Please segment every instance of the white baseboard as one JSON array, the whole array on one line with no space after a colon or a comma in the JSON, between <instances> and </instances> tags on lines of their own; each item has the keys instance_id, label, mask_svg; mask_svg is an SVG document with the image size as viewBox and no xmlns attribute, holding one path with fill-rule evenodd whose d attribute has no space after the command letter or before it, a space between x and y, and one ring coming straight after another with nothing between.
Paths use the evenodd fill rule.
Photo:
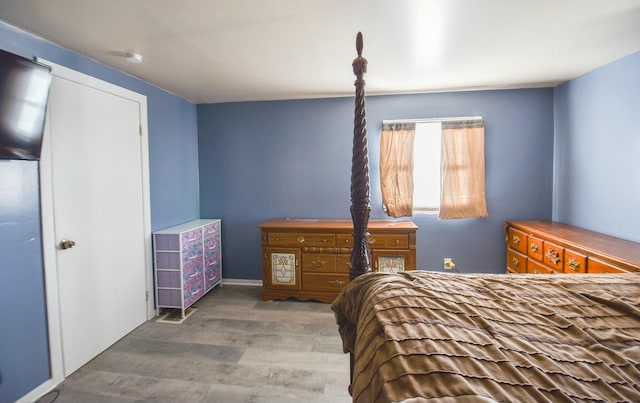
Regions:
<instances>
[{"instance_id":1,"label":"white baseboard","mask_svg":"<svg viewBox=\"0 0 640 403\"><path fill-rule=\"evenodd\" d=\"M46 394L54 389L60 382L55 382L51 379L49 379L19 399L16 403L29 403L34 402Z\"/></svg>"},{"instance_id":2,"label":"white baseboard","mask_svg":"<svg viewBox=\"0 0 640 403\"><path fill-rule=\"evenodd\" d=\"M222 280L222 284L225 285L234 285L251 286L262 287L262 283L263 284L261 280L241 279L235 279L223 278Z\"/></svg>"}]
</instances>

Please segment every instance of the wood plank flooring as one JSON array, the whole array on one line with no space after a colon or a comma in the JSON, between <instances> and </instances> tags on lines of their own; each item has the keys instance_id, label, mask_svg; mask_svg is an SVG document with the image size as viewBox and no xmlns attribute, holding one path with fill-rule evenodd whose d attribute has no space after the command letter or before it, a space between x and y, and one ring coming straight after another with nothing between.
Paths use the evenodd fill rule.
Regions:
<instances>
[{"instance_id":1,"label":"wood plank flooring","mask_svg":"<svg viewBox=\"0 0 640 403\"><path fill-rule=\"evenodd\" d=\"M260 287L224 285L213 290L196 304L197 310L182 324L160 323L153 320L142 325L66 379L57 389L56 403L83 402L102 403L165 402L351 402L347 387L349 380L349 355L342 353L341 342L333 314L327 303L292 301L260 301ZM45 396L40 401L49 402L52 396Z\"/></svg>"}]
</instances>

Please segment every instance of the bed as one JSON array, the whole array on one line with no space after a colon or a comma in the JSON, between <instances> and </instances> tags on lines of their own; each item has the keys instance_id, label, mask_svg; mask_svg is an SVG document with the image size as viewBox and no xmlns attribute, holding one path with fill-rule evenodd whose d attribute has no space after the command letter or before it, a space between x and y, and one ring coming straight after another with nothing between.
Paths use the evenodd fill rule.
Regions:
<instances>
[{"instance_id":1,"label":"bed","mask_svg":"<svg viewBox=\"0 0 640 403\"><path fill-rule=\"evenodd\" d=\"M369 216L369 186L363 76L368 62L362 57L362 37L359 33L356 39L357 58L353 62L356 91L351 186L351 212L354 228L354 246L351 258L350 282L332 304L345 353L351 353L351 380L349 389L354 402L438 402L447 403L494 402L640 402L640 273L573 275L456 274L421 271L394 273L376 273L371 271L367 243L367 227Z\"/></svg>"}]
</instances>

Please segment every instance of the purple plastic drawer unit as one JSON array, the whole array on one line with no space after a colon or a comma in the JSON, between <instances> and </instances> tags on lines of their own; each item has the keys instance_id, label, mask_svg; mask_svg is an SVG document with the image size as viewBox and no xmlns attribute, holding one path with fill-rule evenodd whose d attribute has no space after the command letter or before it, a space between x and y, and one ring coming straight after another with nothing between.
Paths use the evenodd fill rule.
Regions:
<instances>
[{"instance_id":1,"label":"purple plastic drawer unit","mask_svg":"<svg viewBox=\"0 0 640 403\"><path fill-rule=\"evenodd\" d=\"M153 233L155 278L156 282L156 300L157 308L176 308L181 310L184 318L185 310L221 282L222 276L221 247L221 221L217 219L200 219L162 230Z\"/></svg>"}]
</instances>

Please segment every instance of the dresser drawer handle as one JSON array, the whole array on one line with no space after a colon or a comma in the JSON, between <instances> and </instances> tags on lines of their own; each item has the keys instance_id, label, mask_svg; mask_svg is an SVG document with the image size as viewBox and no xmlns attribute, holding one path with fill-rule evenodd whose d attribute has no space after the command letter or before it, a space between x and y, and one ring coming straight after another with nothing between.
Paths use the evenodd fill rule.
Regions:
<instances>
[{"instance_id":1,"label":"dresser drawer handle","mask_svg":"<svg viewBox=\"0 0 640 403\"><path fill-rule=\"evenodd\" d=\"M532 244L530 248L534 253L537 253L539 249L539 245L536 244Z\"/></svg>"},{"instance_id":2,"label":"dresser drawer handle","mask_svg":"<svg viewBox=\"0 0 640 403\"><path fill-rule=\"evenodd\" d=\"M516 257L512 257L512 264L515 266L519 266L519 261Z\"/></svg>"},{"instance_id":3,"label":"dresser drawer handle","mask_svg":"<svg viewBox=\"0 0 640 403\"><path fill-rule=\"evenodd\" d=\"M368 243L371 244L375 244L376 240L375 238L371 237L368 239Z\"/></svg>"},{"instance_id":4,"label":"dresser drawer handle","mask_svg":"<svg viewBox=\"0 0 640 403\"><path fill-rule=\"evenodd\" d=\"M197 255L198 254L194 255L188 258L189 260L193 260L197 258L199 256Z\"/></svg>"},{"instance_id":5,"label":"dresser drawer handle","mask_svg":"<svg viewBox=\"0 0 640 403\"><path fill-rule=\"evenodd\" d=\"M339 280L329 280L329 284L335 287L341 287L345 285L346 283L345 281Z\"/></svg>"},{"instance_id":6,"label":"dresser drawer handle","mask_svg":"<svg viewBox=\"0 0 640 403\"><path fill-rule=\"evenodd\" d=\"M554 264L558 264L560 261L559 252L555 251L557 250L549 249L546 254L546 258Z\"/></svg>"},{"instance_id":7,"label":"dresser drawer handle","mask_svg":"<svg viewBox=\"0 0 640 403\"><path fill-rule=\"evenodd\" d=\"M191 273L190 278L192 278L197 276L200 274L197 272L192 274Z\"/></svg>"},{"instance_id":8,"label":"dresser drawer handle","mask_svg":"<svg viewBox=\"0 0 640 403\"><path fill-rule=\"evenodd\" d=\"M512 238L513 243L515 244L519 244L520 240L520 238L516 235L515 234Z\"/></svg>"},{"instance_id":9,"label":"dresser drawer handle","mask_svg":"<svg viewBox=\"0 0 640 403\"><path fill-rule=\"evenodd\" d=\"M568 262L569 267L574 271L578 271L580 268L580 262L572 258L570 258Z\"/></svg>"},{"instance_id":10,"label":"dresser drawer handle","mask_svg":"<svg viewBox=\"0 0 640 403\"><path fill-rule=\"evenodd\" d=\"M320 267L328 263L328 261L320 260L314 260L316 261L312 261L313 266L316 267Z\"/></svg>"},{"instance_id":11,"label":"dresser drawer handle","mask_svg":"<svg viewBox=\"0 0 640 403\"><path fill-rule=\"evenodd\" d=\"M300 243L304 243L305 239L303 235L302 237L301 235L297 237L297 241Z\"/></svg>"}]
</instances>

